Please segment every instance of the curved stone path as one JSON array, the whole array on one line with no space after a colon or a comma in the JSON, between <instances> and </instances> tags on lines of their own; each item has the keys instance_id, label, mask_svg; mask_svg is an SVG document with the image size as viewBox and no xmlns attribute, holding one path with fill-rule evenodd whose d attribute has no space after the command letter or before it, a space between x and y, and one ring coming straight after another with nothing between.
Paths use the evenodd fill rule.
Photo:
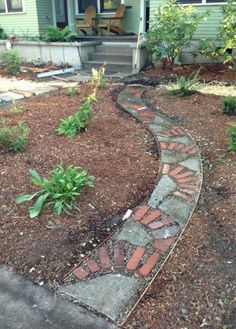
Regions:
<instances>
[{"instance_id":1,"label":"curved stone path","mask_svg":"<svg viewBox=\"0 0 236 329\"><path fill-rule=\"evenodd\" d=\"M142 100L142 95L145 91L145 87L138 85L132 85L125 88L118 97L118 103L122 108L140 121L150 130L159 146L160 152L160 170L157 184L150 198L142 203L127 216L122 227L114 234L91 253L87 258L82 260L78 266L72 270L65 280L65 285L60 287L60 291L91 310L106 317L119 325L125 321L130 313L137 304L155 278L172 251L183 232L195 208L200 192L202 180L202 166L198 149L192 138L181 128L175 125L164 116L146 106Z\"/></svg>"}]
</instances>

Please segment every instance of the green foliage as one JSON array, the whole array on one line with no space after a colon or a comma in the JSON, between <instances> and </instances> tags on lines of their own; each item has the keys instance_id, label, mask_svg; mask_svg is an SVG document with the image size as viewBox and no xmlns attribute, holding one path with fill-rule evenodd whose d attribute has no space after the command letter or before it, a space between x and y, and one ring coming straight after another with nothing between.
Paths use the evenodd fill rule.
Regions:
<instances>
[{"instance_id":1,"label":"green foliage","mask_svg":"<svg viewBox=\"0 0 236 329\"><path fill-rule=\"evenodd\" d=\"M229 141L228 150L234 152L236 152L236 124L234 123L233 125L232 123L227 131L228 137L229 137Z\"/></svg>"},{"instance_id":2,"label":"green foliage","mask_svg":"<svg viewBox=\"0 0 236 329\"><path fill-rule=\"evenodd\" d=\"M174 60L180 53L181 49L190 46L191 41L200 21L207 15L207 12L201 14L195 12L193 6L179 6L176 0L169 0L160 4L156 11L154 15L154 19L151 21L150 28L147 34L147 46L151 51L156 59L159 59L163 57L167 57L170 63L174 64Z\"/></svg>"},{"instance_id":3,"label":"green foliage","mask_svg":"<svg viewBox=\"0 0 236 329\"><path fill-rule=\"evenodd\" d=\"M0 149L4 152L12 152L14 153L22 151L26 148L28 141L28 129L25 124L24 122L20 121L17 122L17 124L11 127L7 125L5 121L1 121L3 122L0 122Z\"/></svg>"},{"instance_id":4,"label":"green foliage","mask_svg":"<svg viewBox=\"0 0 236 329\"><path fill-rule=\"evenodd\" d=\"M70 30L68 26L67 26L63 29L53 26L50 25L46 27L46 31L42 38L46 42L72 42L76 40L77 34L71 31Z\"/></svg>"},{"instance_id":5,"label":"green foliage","mask_svg":"<svg viewBox=\"0 0 236 329\"><path fill-rule=\"evenodd\" d=\"M106 82L105 73L105 68L106 67L102 66L98 69L93 68L92 71L92 77L91 82L96 86L94 87L100 88L104 87Z\"/></svg>"},{"instance_id":6,"label":"green foliage","mask_svg":"<svg viewBox=\"0 0 236 329\"><path fill-rule=\"evenodd\" d=\"M194 74L196 75L191 76L188 78L187 78L183 76L177 77L177 79L176 84L172 85L171 87L172 89L168 92L171 94L181 96L186 96L194 94L199 88L199 83L198 85L199 79L199 71Z\"/></svg>"},{"instance_id":7,"label":"green foliage","mask_svg":"<svg viewBox=\"0 0 236 329\"><path fill-rule=\"evenodd\" d=\"M236 35L235 31L236 27L236 8L233 0L227 0L226 4L222 7L221 5L223 18L221 22L220 22L218 35L214 38L210 39L203 39L201 40L198 48L196 49L195 54L199 54L207 56L213 60L218 58L222 56L224 59L224 63L228 62L233 64L233 66L236 66L236 56L233 50L236 50ZM221 44L220 47L216 48L215 44L220 41Z\"/></svg>"},{"instance_id":8,"label":"green foliage","mask_svg":"<svg viewBox=\"0 0 236 329\"><path fill-rule=\"evenodd\" d=\"M6 33L5 33L3 28L0 26L0 40L4 40L8 39L8 37Z\"/></svg>"},{"instance_id":9,"label":"green foliage","mask_svg":"<svg viewBox=\"0 0 236 329\"><path fill-rule=\"evenodd\" d=\"M1 57L6 64L6 72L12 75L13 75L17 74L20 70L20 65L22 61L20 56L16 49L9 49L11 50L6 50L1 56Z\"/></svg>"},{"instance_id":10,"label":"green foliage","mask_svg":"<svg viewBox=\"0 0 236 329\"><path fill-rule=\"evenodd\" d=\"M72 97L78 94L79 90L79 88L77 87L68 87L67 89L66 87L65 94L67 96Z\"/></svg>"},{"instance_id":11,"label":"green foliage","mask_svg":"<svg viewBox=\"0 0 236 329\"><path fill-rule=\"evenodd\" d=\"M88 174L87 170L71 165L65 168L61 165L57 165L59 166L54 167L52 171L49 179L45 178L41 178L38 173L34 170L29 170L31 177L31 182L40 187L40 191L33 194L22 195L16 198L16 203L19 204L23 202L29 201L37 197L37 199L33 206L29 208L30 218L34 218L38 216L43 208L47 208L53 206L54 214L61 215L63 211L69 214L72 209L80 210L75 204L76 198L80 195L82 191L85 186L94 187L94 177Z\"/></svg>"},{"instance_id":12,"label":"green foliage","mask_svg":"<svg viewBox=\"0 0 236 329\"><path fill-rule=\"evenodd\" d=\"M93 99L91 96L93 95L93 94L86 98L85 100L79 108L77 112L73 115L61 120L60 124L57 130L56 130L59 135L64 135L68 137L74 137L80 132L90 125L92 117L91 103Z\"/></svg>"},{"instance_id":13,"label":"green foliage","mask_svg":"<svg viewBox=\"0 0 236 329\"><path fill-rule=\"evenodd\" d=\"M26 110L26 109L15 104L17 103L14 101L12 101L12 106L10 108L10 112L14 114L21 114L25 112Z\"/></svg>"},{"instance_id":14,"label":"green foliage","mask_svg":"<svg viewBox=\"0 0 236 329\"><path fill-rule=\"evenodd\" d=\"M223 106L223 113L231 115L236 114L236 97L234 96L228 96L224 99Z\"/></svg>"}]
</instances>

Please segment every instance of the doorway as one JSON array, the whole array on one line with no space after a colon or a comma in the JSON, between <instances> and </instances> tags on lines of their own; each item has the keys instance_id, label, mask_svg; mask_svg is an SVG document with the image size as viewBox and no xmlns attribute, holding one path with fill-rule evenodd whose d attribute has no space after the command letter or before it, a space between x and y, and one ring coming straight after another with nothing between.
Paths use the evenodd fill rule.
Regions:
<instances>
[{"instance_id":1,"label":"doorway","mask_svg":"<svg viewBox=\"0 0 236 329\"><path fill-rule=\"evenodd\" d=\"M56 26L60 28L63 28L68 25L68 11L67 0L56 0L55 2L54 0L55 6Z\"/></svg>"}]
</instances>

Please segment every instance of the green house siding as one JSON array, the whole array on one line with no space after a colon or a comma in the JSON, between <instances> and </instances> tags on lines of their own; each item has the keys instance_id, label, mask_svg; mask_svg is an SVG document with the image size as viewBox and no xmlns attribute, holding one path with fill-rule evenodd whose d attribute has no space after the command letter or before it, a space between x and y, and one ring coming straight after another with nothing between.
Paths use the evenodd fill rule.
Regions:
<instances>
[{"instance_id":1,"label":"green house siding","mask_svg":"<svg viewBox=\"0 0 236 329\"><path fill-rule=\"evenodd\" d=\"M210 12L210 16L208 17L200 23L198 29L195 34L194 38L196 39L205 38L210 38L216 36L218 31L218 27L222 17L221 9L221 5L196 5L195 7L198 12L203 12L207 10ZM151 21L154 15L155 11L155 10L161 2L165 1L163 0L150 0L150 19Z\"/></svg>"},{"instance_id":2,"label":"green house siding","mask_svg":"<svg viewBox=\"0 0 236 329\"><path fill-rule=\"evenodd\" d=\"M8 35L13 34L13 33L19 36L25 36L23 37L32 36L38 36L39 34L39 27L38 23L36 3L35 0L24 0L24 6L25 12L23 13L18 13L0 14L0 24L1 26Z\"/></svg>"},{"instance_id":3,"label":"green house siding","mask_svg":"<svg viewBox=\"0 0 236 329\"><path fill-rule=\"evenodd\" d=\"M50 0L36 0L37 12L38 18L37 16L39 27L39 33L41 36L44 32L47 25L53 25L53 14L52 1Z\"/></svg>"},{"instance_id":4,"label":"green house siding","mask_svg":"<svg viewBox=\"0 0 236 329\"><path fill-rule=\"evenodd\" d=\"M126 9L125 16L125 17L122 23L122 27L125 31L129 32L133 32L137 33L139 28L140 8L140 0L125 0L124 2L127 7Z\"/></svg>"}]
</instances>

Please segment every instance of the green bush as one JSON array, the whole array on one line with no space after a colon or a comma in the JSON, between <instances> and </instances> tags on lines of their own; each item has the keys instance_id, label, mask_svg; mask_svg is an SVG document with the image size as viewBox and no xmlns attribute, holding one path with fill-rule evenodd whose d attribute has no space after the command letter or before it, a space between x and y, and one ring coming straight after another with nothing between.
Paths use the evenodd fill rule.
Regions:
<instances>
[{"instance_id":1,"label":"green bush","mask_svg":"<svg viewBox=\"0 0 236 329\"><path fill-rule=\"evenodd\" d=\"M14 49L9 49L11 50L6 50L1 56L1 57L6 64L6 72L12 75L13 75L17 74L20 70L20 66L22 62L21 58L18 52Z\"/></svg>"},{"instance_id":2,"label":"green bush","mask_svg":"<svg viewBox=\"0 0 236 329\"><path fill-rule=\"evenodd\" d=\"M223 113L227 114L232 115L236 114L236 97L234 96L228 96L224 99L223 106Z\"/></svg>"},{"instance_id":3,"label":"green bush","mask_svg":"<svg viewBox=\"0 0 236 329\"><path fill-rule=\"evenodd\" d=\"M26 148L28 141L28 129L25 124L24 122L20 121L17 122L17 124L11 127L7 125L5 121L1 121L3 122L0 122L0 149L4 152L12 152L14 153L22 151Z\"/></svg>"},{"instance_id":4,"label":"green bush","mask_svg":"<svg viewBox=\"0 0 236 329\"><path fill-rule=\"evenodd\" d=\"M61 165L57 165L59 166L54 167L52 171L49 179L40 177L37 172L33 170L29 170L31 177L31 182L40 187L40 191L33 194L22 195L16 198L16 203L19 204L26 201L29 201L37 197L37 199L33 206L29 208L30 218L34 218L38 216L43 208L47 208L52 206L55 214L60 215L63 211L69 214L72 209L80 210L75 204L76 198L80 195L82 191L85 186L94 187L94 177L88 174L87 170L71 165L65 168Z\"/></svg>"},{"instance_id":5,"label":"green bush","mask_svg":"<svg viewBox=\"0 0 236 329\"><path fill-rule=\"evenodd\" d=\"M150 24L150 28L147 34L147 46L151 51L156 60L166 56L170 63L174 64L174 60L180 53L181 49L190 46L192 40L199 23L207 14L207 12L203 13L196 13L193 6L182 6L178 5L176 0L168 0L168 1L159 5Z\"/></svg>"},{"instance_id":6,"label":"green bush","mask_svg":"<svg viewBox=\"0 0 236 329\"><path fill-rule=\"evenodd\" d=\"M0 40L4 40L8 39L8 37L6 33L5 33L3 28L0 26Z\"/></svg>"},{"instance_id":7,"label":"green bush","mask_svg":"<svg viewBox=\"0 0 236 329\"><path fill-rule=\"evenodd\" d=\"M53 26L52 27L51 25L46 27L46 31L42 38L46 42L72 42L76 40L77 34L71 31L70 30L68 26L67 26L63 29Z\"/></svg>"},{"instance_id":8,"label":"green bush","mask_svg":"<svg viewBox=\"0 0 236 329\"><path fill-rule=\"evenodd\" d=\"M236 152L236 124L234 123L233 125L232 123L227 131L228 137L229 137L229 141L228 150L234 152Z\"/></svg>"},{"instance_id":9,"label":"green bush","mask_svg":"<svg viewBox=\"0 0 236 329\"><path fill-rule=\"evenodd\" d=\"M175 84L171 86L171 90L168 92L171 94L181 96L186 96L194 94L199 88L199 83L198 85L199 78L198 73L199 75L199 70L195 75L190 77L191 78L187 78L183 76L177 77L177 79L176 84Z\"/></svg>"},{"instance_id":10,"label":"green bush","mask_svg":"<svg viewBox=\"0 0 236 329\"><path fill-rule=\"evenodd\" d=\"M91 104L87 99L79 108L79 110L73 115L61 120L61 122L56 132L60 135L64 135L68 137L74 137L80 132L86 128L91 122L92 116Z\"/></svg>"}]
</instances>

